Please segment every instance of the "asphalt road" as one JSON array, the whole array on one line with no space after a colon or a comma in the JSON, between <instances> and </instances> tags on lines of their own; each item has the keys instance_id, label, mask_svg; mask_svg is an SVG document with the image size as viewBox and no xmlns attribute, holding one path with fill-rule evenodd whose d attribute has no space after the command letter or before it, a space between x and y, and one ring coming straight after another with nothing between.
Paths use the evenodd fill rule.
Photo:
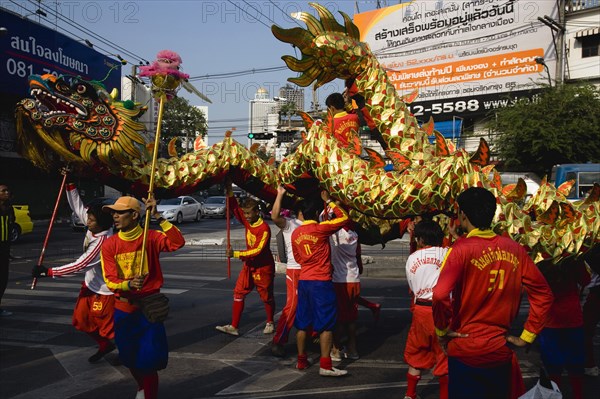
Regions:
<instances>
[{"instance_id":1,"label":"asphalt road","mask_svg":"<svg viewBox=\"0 0 600 399\"><path fill-rule=\"evenodd\" d=\"M405 392L407 367L402 355L410 318L406 281L402 278L362 278L362 295L383 305L381 318L376 325L369 310L363 309L359 312L358 346L361 359L354 361L343 361L339 367L349 370L349 376L337 379L318 377L318 365L302 371L295 370L295 341L293 333L286 348L288 356L282 359L270 356L270 336L263 335L264 309L256 293L248 295L240 328L241 336L236 338L217 332L214 326L230 323L232 291L241 262L231 261L231 279L228 275L223 245L215 245L225 238L224 220L203 220L198 223L186 223L180 227L190 243L214 243L210 245L188 245L179 251L161 256L166 285L163 291L170 297L171 313L165 323L170 347L170 365L160 373L160 398L340 398L402 398ZM115 399L135 397L135 385L126 368L115 364L116 354L110 354L100 363L91 365L86 360L95 350L93 342L70 325L72 309L81 283L81 277L62 279L39 279L35 290L31 290L30 268L37 262L47 227L38 222L34 231L13 247L13 255L17 257L12 263L8 289L2 301L2 307L13 312L13 316L0 318L0 398L108 398ZM73 260L80 254L83 232L73 232L67 225L55 225L43 264L56 265ZM366 247L365 254L374 262L367 265L368 269L390 270L393 276L404 261L405 243L397 242L385 247ZM537 350L518 352L527 386L535 384L540 362ZM419 396L424 399L439 398L438 385L427 372L419 384ZM285 280L278 274L275 285L277 312L285 302ZM586 378L586 398L596 398L600 388L600 379ZM243 247L243 231L239 225L232 225L232 244ZM309 357L318 364L318 346L309 347ZM521 315L526 314L529 305L523 301ZM515 325L515 334L522 325L522 317Z\"/></svg>"}]
</instances>

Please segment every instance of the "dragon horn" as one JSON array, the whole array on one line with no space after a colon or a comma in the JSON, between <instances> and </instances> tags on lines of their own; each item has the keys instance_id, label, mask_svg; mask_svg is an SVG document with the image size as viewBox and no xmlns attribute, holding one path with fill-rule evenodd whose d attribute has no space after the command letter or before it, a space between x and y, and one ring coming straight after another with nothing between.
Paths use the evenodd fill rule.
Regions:
<instances>
[{"instance_id":1,"label":"dragon horn","mask_svg":"<svg viewBox=\"0 0 600 399\"><path fill-rule=\"evenodd\" d=\"M332 13L320 4L310 2L309 5L317 10L321 20L321 23L325 31L345 33L346 30L344 26L340 25L336 20Z\"/></svg>"}]
</instances>

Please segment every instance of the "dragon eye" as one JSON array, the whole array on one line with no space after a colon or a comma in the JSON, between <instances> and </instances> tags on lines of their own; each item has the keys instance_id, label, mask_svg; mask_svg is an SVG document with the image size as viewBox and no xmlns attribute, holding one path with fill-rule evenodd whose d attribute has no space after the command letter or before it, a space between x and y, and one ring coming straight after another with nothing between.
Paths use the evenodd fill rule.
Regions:
<instances>
[{"instance_id":1,"label":"dragon eye","mask_svg":"<svg viewBox=\"0 0 600 399\"><path fill-rule=\"evenodd\" d=\"M56 87L59 91L63 92L67 92L69 91L69 87L65 84L62 82L58 82L56 83Z\"/></svg>"},{"instance_id":2,"label":"dragon eye","mask_svg":"<svg viewBox=\"0 0 600 399\"><path fill-rule=\"evenodd\" d=\"M81 85L77 85L76 90L79 94L83 94L85 93L87 89L85 85L79 84Z\"/></svg>"}]
</instances>

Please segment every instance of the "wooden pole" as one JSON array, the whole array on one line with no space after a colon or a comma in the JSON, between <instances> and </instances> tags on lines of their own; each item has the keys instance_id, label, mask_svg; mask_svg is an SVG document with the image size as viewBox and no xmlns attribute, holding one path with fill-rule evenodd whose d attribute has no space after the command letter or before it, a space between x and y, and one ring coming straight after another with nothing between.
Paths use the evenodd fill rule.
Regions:
<instances>
[{"instance_id":1,"label":"wooden pole","mask_svg":"<svg viewBox=\"0 0 600 399\"><path fill-rule=\"evenodd\" d=\"M42 265L49 239L53 225L58 209L59 203L66 185L66 181L68 173L64 173L63 178L54 208L45 238L38 261L37 266L41 266ZM37 283L37 279L38 278L34 277L31 286L31 290L35 289Z\"/></svg>"},{"instance_id":2,"label":"wooden pole","mask_svg":"<svg viewBox=\"0 0 600 399\"><path fill-rule=\"evenodd\" d=\"M160 140L160 136L166 95L163 93L160 97L159 109L157 123L153 152L148 191L148 198L153 195L153 191L155 176L156 165L158 156L158 151ZM151 215L150 209L148 207L145 211L145 219L144 223L142 247L140 270L140 275L142 272L146 254L145 250Z\"/></svg>"}]
</instances>

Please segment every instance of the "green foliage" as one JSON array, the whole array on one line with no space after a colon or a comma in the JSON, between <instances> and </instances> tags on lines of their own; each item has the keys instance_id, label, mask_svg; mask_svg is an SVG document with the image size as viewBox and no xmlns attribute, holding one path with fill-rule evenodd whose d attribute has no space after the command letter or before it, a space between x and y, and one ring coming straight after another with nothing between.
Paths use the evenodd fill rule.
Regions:
<instances>
[{"instance_id":1,"label":"green foliage","mask_svg":"<svg viewBox=\"0 0 600 399\"><path fill-rule=\"evenodd\" d=\"M541 94L532 100L522 99L513 106L497 110L496 117L488 126L498 134L494 144L499 156L503 161L507 170L534 171L541 176L548 175L553 165L563 163L573 163L600 162L600 89L588 84L582 85L565 84L546 88Z\"/></svg>"},{"instance_id":2,"label":"green foliage","mask_svg":"<svg viewBox=\"0 0 600 399\"><path fill-rule=\"evenodd\" d=\"M295 102L285 102L280 108L279 112L280 116L280 122L282 117L287 117L288 125L289 126L291 126L291 117L296 114L297 108Z\"/></svg>"},{"instance_id":3,"label":"green foliage","mask_svg":"<svg viewBox=\"0 0 600 399\"><path fill-rule=\"evenodd\" d=\"M207 122L204 113L197 108L191 105L185 98L180 97L176 97L165 103L163 114L163 119L161 131L161 136L162 142L166 145L174 137L179 137L176 148L179 154L185 153L190 151L182 149L186 137L188 137L192 143L197 136L205 137L207 133Z\"/></svg>"}]
</instances>

